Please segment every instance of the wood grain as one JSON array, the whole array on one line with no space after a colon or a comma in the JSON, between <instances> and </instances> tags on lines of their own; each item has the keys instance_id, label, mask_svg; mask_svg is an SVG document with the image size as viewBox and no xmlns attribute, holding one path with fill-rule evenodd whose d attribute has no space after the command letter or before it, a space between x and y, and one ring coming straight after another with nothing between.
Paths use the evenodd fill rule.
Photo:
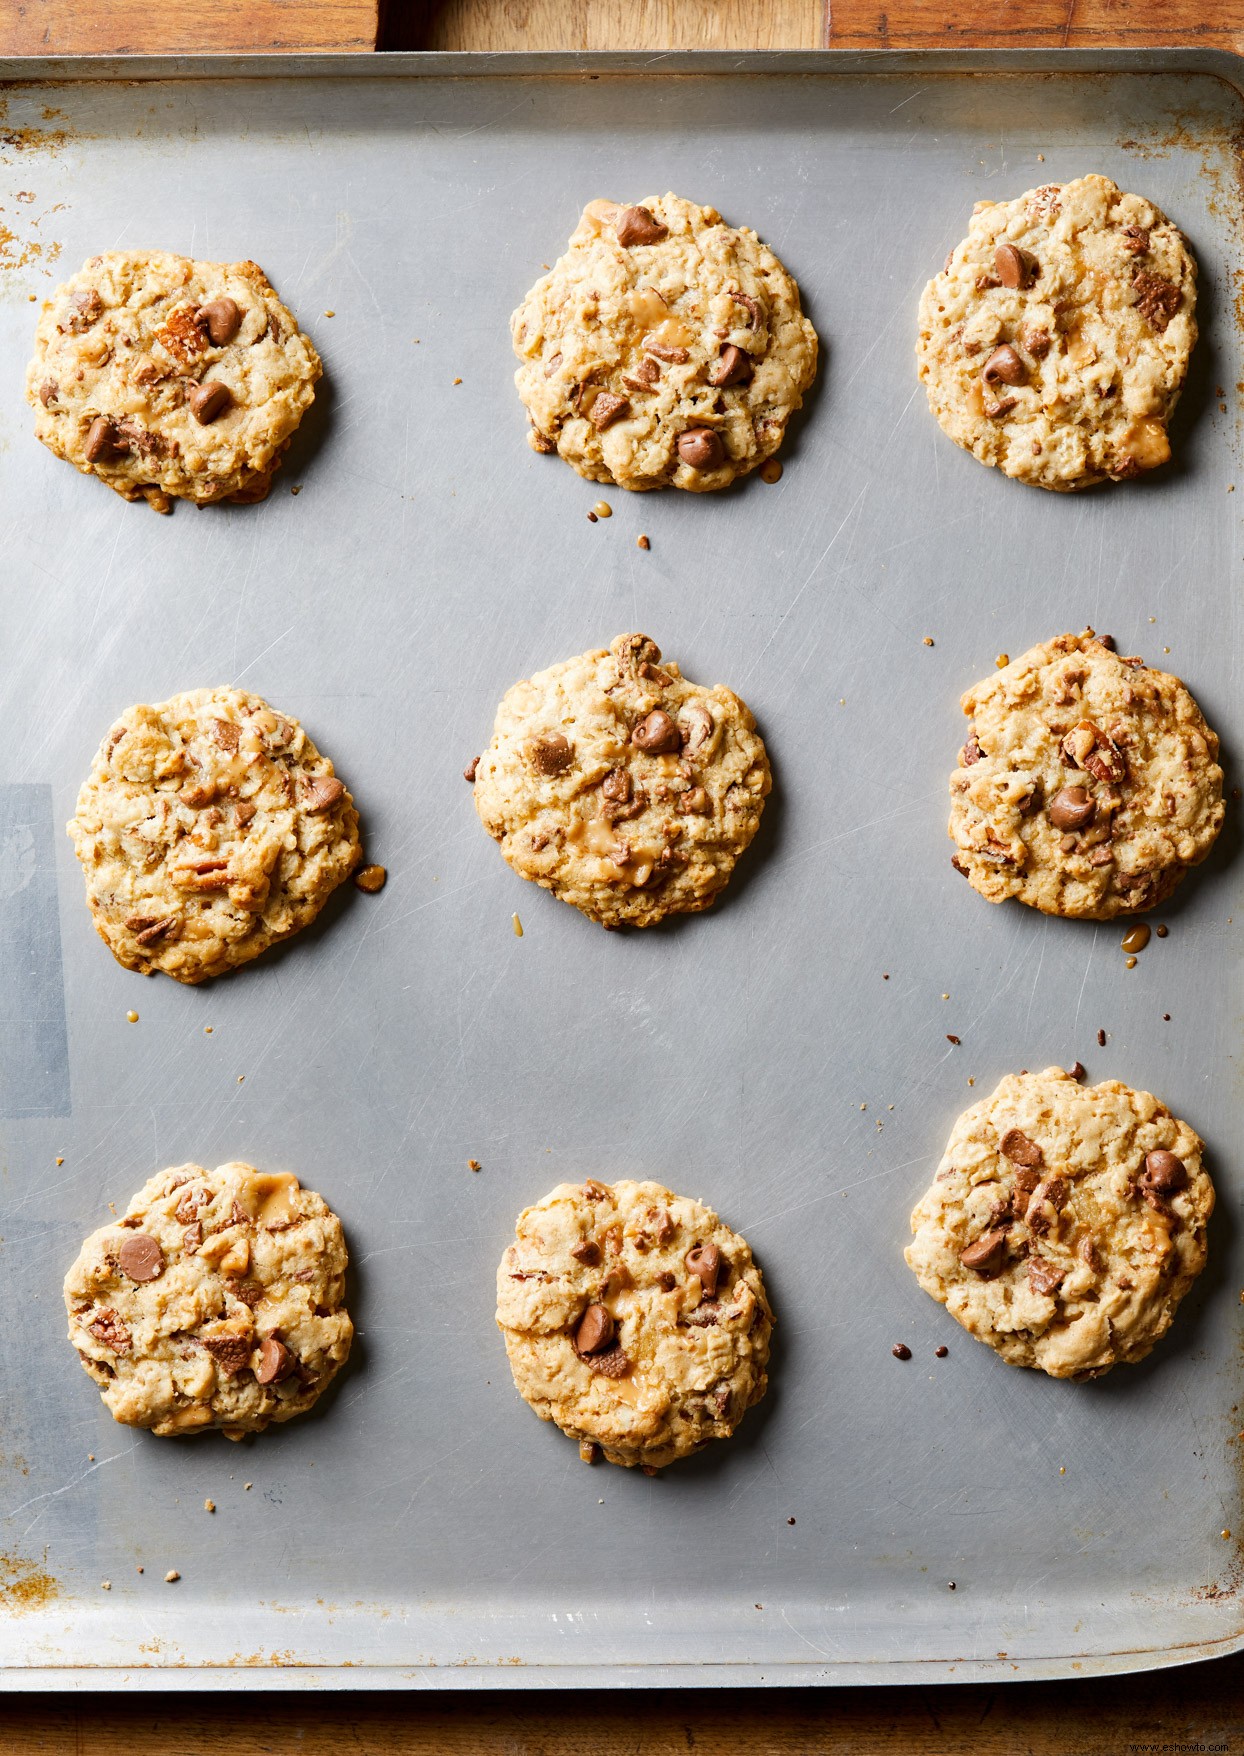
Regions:
<instances>
[{"instance_id":1,"label":"wood grain","mask_svg":"<svg viewBox=\"0 0 1244 1756\"><path fill-rule=\"evenodd\" d=\"M379 0L161 0L157 8L148 0L0 0L0 55L22 55L324 51L371 51L377 46Z\"/></svg>"},{"instance_id":2,"label":"wood grain","mask_svg":"<svg viewBox=\"0 0 1244 1756\"><path fill-rule=\"evenodd\" d=\"M268 1756L296 1751L299 1756L611 1756L684 1756L699 1751L734 1756L933 1756L1121 1756L1131 1747L1223 1748L1238 1755L1244 1720L1244 1664L1235 1659L1155 1675L1053 1686L1011 1684L996 1688L742 1692L696 1690L619 1696L610 1694L358 1697L178 1696L38 1701L9 1698L0 1717L0 1747L7 1756Z\"/></svg>"},{"instance_id":3,"label":"wood grain","mask_svg":"<svg viewBox=\"0 0 1244 1756\"><path fill-rule=\"evenodd\" d=\"M412 0L392 0L384 33L384 47L471 50L515 50L551 48L595 51L615 49L805 49L825 46L830 0Z\"/></svg>"},{"instance_id":4,"label":"wood grain","mask_svg":"<svg viewBox=\"0 0 1244 1756\"><path fill-rule=\"evenodd\" d=\"M902 48L967 46L1052 47L1134 46L1186 44L1239 50L1244 48L1244 0L1102 0L966 0L956 5L946 0L903 0L891 6L884 0L833 0L830 42L833 47Z\"/></svg>"}]
</instances>

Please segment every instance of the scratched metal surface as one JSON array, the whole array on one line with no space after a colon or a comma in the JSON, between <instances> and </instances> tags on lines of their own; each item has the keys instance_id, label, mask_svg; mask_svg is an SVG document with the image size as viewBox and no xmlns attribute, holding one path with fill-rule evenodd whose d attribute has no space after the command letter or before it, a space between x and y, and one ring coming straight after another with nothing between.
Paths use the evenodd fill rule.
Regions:
<instances>
[{"instance_id":1,"label":"scratched metal surface","mask_svg":"<svg viewBox=\"0 0 1244 1756\"><path fill-rule=\"evenodd\" d=\"M1236 825L1166 913L1172 931L1125 971L1118 932L985 905L949 869L945 785L962 732L957 696L1005 651L1089 622L1187 678L1235 762L1240 739L1240 338L1232 313L1242 258L1233 144L1243 110L1228 57L987 57L951 59L840 58L440 60L170 67L154 81L115 65L42 88L12 64L0 145L0 534L4 630L0 775L0 1099L0 1652L9 1686L165 1686L192 1666L225 1685L854 1681L1104 1672L1197 1657L1237 1643L1238 1413L1239 1131ZM506 318L592 195L637 197L672 186L755 226L797 274L826 350L820 383L786 448L784 479L711 498L610 493L612 521L585 521L600 490L525 448ZM1080 1388L1005 1367L920 1292L900 1257L909 1215L957 1111L1009 1069L1074 1061L1158 1092L1205 1135L1220 1194L1210 1268L1151 1361ZM1203 336L1176 429L1179 465L1161 479L1070 499L1021 489L958 452L937 432L913 378L914 303L978 200L1096 168L1155 198L1188 232L1203 267ZM353 787L386 891L348 895L293 946L200 991L126 974L93 935L63 824L99 736L126 704L217 680L239 680L301 718ZM113 1425L64 1339L59 1282L81 1236L160 1166L237 1157L294 1170L342 1213L354 1256L355 1360L317 1415L248 1443L160 1441ZM663 931L608 936L509 872L476 822L460 768L486 742L496 698L520 674L638 627L697 679L734 685L758 713L778 779L761 836L721 907ZM753 1242L781 1318L771 1394L737 1438L660 1478L578 1463L576 1448L517 1401L492 1319L494 1265L520 1208L562 1177L656 1176L710 1201ZM157 517L76 476L33 442L20 391L38 297L95 249L138 243L262 262L324 352L327 386L268 505Z\"/></svg>"}]
</instances>

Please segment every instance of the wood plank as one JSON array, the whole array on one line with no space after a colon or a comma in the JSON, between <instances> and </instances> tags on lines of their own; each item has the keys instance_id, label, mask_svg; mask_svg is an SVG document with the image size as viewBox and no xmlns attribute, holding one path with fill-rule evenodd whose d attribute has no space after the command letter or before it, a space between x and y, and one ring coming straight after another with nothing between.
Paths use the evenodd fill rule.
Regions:
<instances>
[{"instance_id":1,"label":"wood plank","mask_svg":"<svg viewBox=\"0 0 1244 1756\"><path fill-rule=\"evenodd\" d=\"M157 10L148 0L0 0L0 55L80 54L370 51L377 46L380 0L203 0L161 0Z\"/></svg>"},{"instance_id":2,"label":"wood plank","mask_svg":"<svg viewBox=\"0 0 1244 1756\"><path fill-rule=\"evenodd\" d=\"M845 48L906 48L968 46L1047 47L1138 46L1183 44L1244 50L1244 0L1094 0L968 0L953 6L946 0L901 0L895 5L883 0L833 0L830 45Z\"/></svg>"},{"instance_id":3,"label":"wood plank","mask_svg":"<svg viewBox=\"0 0 1244 1756\"><path fill-rule=\"evenodd\" d=\"M804 49L824 46L828 24L829 0L406 0L392 0L383 38L384 47L450 50L621 49Z\"/></svg>"},{"instance_id":4,"label":"wood plank","mask_svg":"<svg viewBox=\"0 0 1244 1756\"><path fill-rule=\"evenodd\" d=\"M1244 1720L1244 1662L1233 1659L1143 1676L1061 1684L895 1690L661 1691L656 1693L365 1697L173 1696L44 1701L10 1697L4 1705L0 1747L9 1756L264 1756L296 1750L299 1756L338 1756L346 1750L381 1756L683 1756L690 1752L725 1752L738 1756L1018 1756L1116 1756L1130 1748L1184 1747L1235 1750Z\"/></svg>"}]
</instances>

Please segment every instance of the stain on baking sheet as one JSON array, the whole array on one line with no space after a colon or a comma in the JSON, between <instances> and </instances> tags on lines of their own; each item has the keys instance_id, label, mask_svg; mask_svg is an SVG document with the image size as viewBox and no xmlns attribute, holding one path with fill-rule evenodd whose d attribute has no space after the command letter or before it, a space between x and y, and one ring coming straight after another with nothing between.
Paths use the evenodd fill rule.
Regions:
<instances>
[{"instance_id":1,"label":"stain on baking sheet","mask_svg":"<svg viewBox=\"0 0 1244 1756\"><path fill-rule=\"evenodd\" d=\"M0 1017L0 1118L67 1117L71 1111L67 1033L55 868L52 793L48 784L11 784L0 786Z\"/></svg>"},{"instance_id":2,"label":"stain on baking sheet","mask_svg":"<svg viewBox=\"0 0 1244 1756\"><path fill-rule=\"evenodd\" d=\"M0 1613L19 1613L44 1608L60 1594L57 1580L46 1570L46 1566L23 1557L0 1554Z\"/></svg>"}]
</instances>

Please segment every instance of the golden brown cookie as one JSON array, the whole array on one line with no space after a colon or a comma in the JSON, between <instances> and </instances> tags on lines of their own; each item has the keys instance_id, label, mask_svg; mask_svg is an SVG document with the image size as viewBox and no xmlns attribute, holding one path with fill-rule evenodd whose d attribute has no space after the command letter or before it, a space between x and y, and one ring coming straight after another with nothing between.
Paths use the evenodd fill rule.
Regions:
<instances>
[{"instance_id":1,"label":"golden brown cookie","mask_svg":"<svg viewBox=\"0 0 1244 1756\"><path fill-rule=\"evenodd\" d=\"M562 1184L519 1217L515 1243L505 1251L497 1275L497 1315L517 1389L538 1415L580 1442L581 1454L590 1461L598 1445L609 1462L655 1470L731 1434L746 1411L764 1396L773 1319L760 1273L746 1242L699 1202L675 1195L656 1182L621 1181L612 1186L590 1180L581 1185Z\"/></svg>"}]
</instances>

